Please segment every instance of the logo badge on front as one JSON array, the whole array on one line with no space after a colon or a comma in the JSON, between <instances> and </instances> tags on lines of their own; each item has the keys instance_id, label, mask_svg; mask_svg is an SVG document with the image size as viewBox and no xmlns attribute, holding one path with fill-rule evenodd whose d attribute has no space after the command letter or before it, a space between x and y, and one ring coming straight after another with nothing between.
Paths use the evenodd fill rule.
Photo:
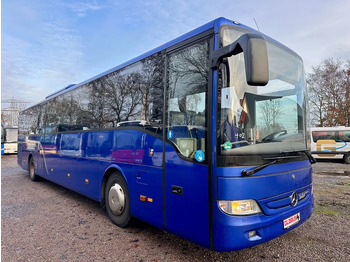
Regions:
<instances>
[{"instance_id":1,"label":"logo badge on front","mask_svg":"<svg viewBox=\"0 0 350 262\"><path fill-rule=\"evenodd\" d=\"M292 192L294 193L290 196L291 200L291 204L293 207L297 205L298 201L298 196L296 192Z\"/></svg>"}]
</instances>

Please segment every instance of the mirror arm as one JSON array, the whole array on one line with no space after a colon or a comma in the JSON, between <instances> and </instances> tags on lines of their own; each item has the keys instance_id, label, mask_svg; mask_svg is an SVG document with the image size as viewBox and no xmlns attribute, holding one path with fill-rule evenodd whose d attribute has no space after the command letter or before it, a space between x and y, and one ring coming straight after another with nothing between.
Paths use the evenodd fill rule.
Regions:
<instances>
[{"instance_id":1,"label":"mirror arm","mask_svg":"<svg viewBox=\"0 0 350 262\"><path fill-rule=\"evenodd\" d=\"M245 66L247 83L249 85L264 86L268 83L269 79L268 59L266 41L262 35L252 33L248 33L239 37L236 41L229 45L213 51L211 57L211 69L217 69L219 65L223 58L238 54L242 52L244 53Z\"/></svg>"},{"instance_id":2,"label":"mirror arm","mask_svg":"<svg viewBox=\"0 0 350 262\"><path fill-rule=\"evenodd\" d=\"M238 54L242 52L243 51L238 42L238 40L229 45L221 48L212 52L211 63L211 69L217 69L220 63L223 58Z\"/></svg>"},{"instance_id":3,"label":"mirror arm","mask_svg":"<svg viewBox=\"0 0 350 262\"><path fill-rule=\"evenodd\" d=\"M212 53L211 60L211 69L215 69L218 68L221 59L227 57L238 54L245 51L248 51L248 43L250 39L258 39L265 40L261 35L252 33L248 33L243 35L234 42L229 45L226 46L213 51Z\"/></svg>"}]
</instances>

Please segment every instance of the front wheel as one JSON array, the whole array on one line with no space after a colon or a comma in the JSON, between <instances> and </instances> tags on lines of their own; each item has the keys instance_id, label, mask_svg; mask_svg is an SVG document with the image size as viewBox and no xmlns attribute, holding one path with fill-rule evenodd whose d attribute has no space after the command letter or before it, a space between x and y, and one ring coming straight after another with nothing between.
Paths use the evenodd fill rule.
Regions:
<instances>
[{"instance_id":1,"label":"front wheel","mask_svg":"<svg viewBox=\"0 0 350 262\"><path fill-rule=\"evenodd\" d=\"M107 212L110 218L113 223L120 227L125 227L129 224L130 218L130 201L128 188L125 180L119 173L115 172L109 177L106 185L105 196L106 206Z\"/></svg>"},{"instance_id":2,"label":"front wheel","mask_svg":"<svg viewBox=\"0 0 350 262\"><path fill-rule=\"evenodd\" d=\"M350 153L346 154L345 154L343 158L345 163L348 164L350 164Z\"/></svg>"}]
</instances>

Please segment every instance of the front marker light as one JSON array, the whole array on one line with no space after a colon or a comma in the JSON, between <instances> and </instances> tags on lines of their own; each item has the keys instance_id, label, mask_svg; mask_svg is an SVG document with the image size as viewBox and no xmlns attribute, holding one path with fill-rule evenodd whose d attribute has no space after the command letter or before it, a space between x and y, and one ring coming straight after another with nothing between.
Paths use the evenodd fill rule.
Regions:
<instances>
[{"instance_id":1,"label":"front marker light","mask_svg":"<svg viewBox=\"0 0 350 262\"><path fill-rule=\"evenodd\" d=\"M229 201L224 200L218 201L218 204L221 210L226 213L230 215L251 215L259 213L261 213L261 210L259 206L255 200L249 199L249 200Z\"/></svg>"}]
</instances>

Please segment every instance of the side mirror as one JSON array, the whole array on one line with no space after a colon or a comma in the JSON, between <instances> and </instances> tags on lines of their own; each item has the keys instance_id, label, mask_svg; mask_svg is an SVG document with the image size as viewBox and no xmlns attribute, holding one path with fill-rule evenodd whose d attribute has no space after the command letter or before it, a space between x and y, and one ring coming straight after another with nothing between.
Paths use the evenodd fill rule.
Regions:
<instances>
[{"instance_id":1,"label":"side mirror","mask_svg":"<svg viewBox=\"0 0 350 262\"><path fill-rule=\"evenodd\" d=\"M211 59L211 68L214 69L218 68L219 64L223 58L238 54L242 52L244 53L245 64L246 74L246 78L248 85L264 86L268 83L269 79L269 73L267 49L265 40L262 36L257 34L248 33L243 35L236 41L229 45L214 51L213 51Z\"/></svg>"}]
</instances>

